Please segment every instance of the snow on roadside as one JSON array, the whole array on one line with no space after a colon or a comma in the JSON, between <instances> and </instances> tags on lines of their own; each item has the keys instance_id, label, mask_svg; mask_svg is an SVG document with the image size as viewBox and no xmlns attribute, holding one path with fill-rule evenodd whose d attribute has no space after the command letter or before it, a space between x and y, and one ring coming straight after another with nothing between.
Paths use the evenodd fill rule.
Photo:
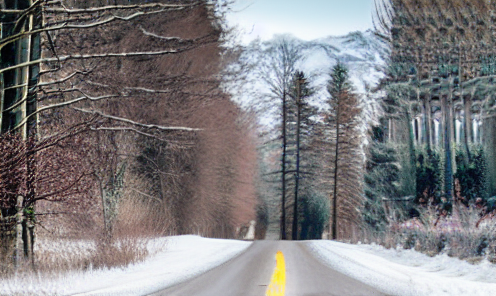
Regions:
<instances>
[{"instance_id":1,"label":"snow on roadside","mask_svg":"<svg viewBox=\"0 0 496 296\"><path fill-rule=\"evenodd\" d=\"M472 265L464 261L444 255L432 257L410 250L389 250L377 245L352 245L330 241L310 241L307 245L317 257L321 258L323 262L340 272L365 283L389 295L408 296L412 295L433 296L442 296L475 295L480 296L489 295L494 296L496 289L496 265L484 261L478 265Z\"/></svg>"},{"instance_id":2,"label":"snow on roadside","mask_svg":"<svg viewBox=\"0 0 496 296\"><path fill-rule=\"evenodd\" d=\"M103 269L65 273L52 277L42 275L38 276L8 279L0 279L0 295L112 295L146 295L187 280L218 266L241 253L250 246L250 242L231 240L209 239L191 235L164 238L150 242L148 247L152 254L159 246L166 245L165 249L149 257L143 262L124 268Z\"/></svg>"}]
</instances>

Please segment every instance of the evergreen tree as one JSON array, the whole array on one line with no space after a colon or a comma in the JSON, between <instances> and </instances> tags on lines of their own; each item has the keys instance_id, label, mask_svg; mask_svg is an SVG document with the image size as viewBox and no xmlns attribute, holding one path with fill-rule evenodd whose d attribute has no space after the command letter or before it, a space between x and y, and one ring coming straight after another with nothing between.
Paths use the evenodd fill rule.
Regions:
<instances>
[{"instance_id":1,"label":"evergreen tree","mask_svg":"<svg viewBox=\"0 0 496 296\"><path fill-rule=\"evenodd\" d=\"M364 207L363 216L364 221L375 230L384 230L387 225L388 219L387 214L385 210L383 198L390 199L399 196L400 188L400 165L398 161L398 156L395 150L390 143L385 142L383 129L379 126L374 126L370 132L370 142L367 153L366 170L364 177L364 191L366 199Z\"/></svg>"},{"instance_id":2,"label":"evergreen tree","mask_svg":"<svg viewBox=\"0 0 496 296\"><path fill-rule=\"evenodd\" d=\"M337 239L337 232L343 233L353 228L343 226L358 225L360 220L358 213L361 206L362 187L361 176L361 172L363 164L360 146L361 142L360 131L358 127L359 123L359 117L362 111L359 105L359 100L353 89L349 80L348 69L341 63L339 62L333 67L328 84L328 91L330 96L327 102L331 113L327 116L326 121L330 133L331 143L330 163L333 170L332 177L332 182L333 186L331 195L332 199L332 220L331 224L332 239Z\"/></svg>"},{"instance_id":3,"label":"evergreen tree","mask_svg":"<svg viewBox=\"0 0 496 296\"><path fill-rule=\"evenodd\" d=\"M457 173L454 175L455 183L455 200L459 201L466 205L471 201L475 201L479 197L485 200L488 196L486 188L486 174L487 176L486 160L483 147L481 146L474 146L470 151L468 157L463 150L459 149L456 152Z\"/></svg>"},{"instance_id":4,"label":"evergreen tree","mask_svg":"<svg viewBox=\"0 0 496 296\"><path fill-rule=\"evenodd\" d=\"M292 172L294 177L293 191L294 193L292 201L293 210L292 213L292 240L298 239L298 224L299 212L298 207L300 202L298 197L302 191L309 188L301 188L302 179L311 174L311 168L307 166L310 155L308 154L310 139L313 134L313 122L312 117L316 115L317 109L307 102L314 92L309 86L307 79L302 71L297 71L294 75L290 85L289 99L287 106L288 121L286 125L287 130L286 134L288 139L288 166L289 172Z\"/></svg>"}]
</instances>

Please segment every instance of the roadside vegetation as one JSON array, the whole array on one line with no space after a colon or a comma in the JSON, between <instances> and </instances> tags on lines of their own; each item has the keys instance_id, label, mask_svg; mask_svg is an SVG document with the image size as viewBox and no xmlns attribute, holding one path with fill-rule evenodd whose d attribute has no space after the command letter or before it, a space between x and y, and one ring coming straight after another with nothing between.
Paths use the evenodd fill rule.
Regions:
<instances>
[{"instance_id":1,"label":"roadside vegetation","mask_svg":"<svg viewBox=\"0 0 496 296\"><path fill-rule=\"evenodd\" d=\"M369 228L367 237L389 247L413 248L431 255L442 253L474 261L486 258L494 263L496 250L494 197L496 180L494 155L495 151L495 115L492 77L494 73L494 40L492 36L494 19L489 14L495 4L491 1L424 1L393 0L389 1L376 1L376 34L390 46L390 58L385 71L386 77L376 90L386 93L381 102L383 113L378 123L370 132L371 145L368 150L367 170L365 176L366 188L365 221Z\"/></svg>"},{"instance_id":2,"label":"roadside vegetation","mask_svg":"<svg viewBox=\"0 0 496 296\"><path fill-rule=\"evenodd\" d=\"M142 260L149 254L146 245L156 237L180 234L197 234L210 237L233 238L238 236L236 230L255 219L258 201L255 193L256 153L251 119L230 98L221 88L220 72L225 61L223 42L230 38L223 16L227 3L215 1L31 1L2 1L2 31L0 65L1 116L0 155L0 275L8 275L24 266L26 270L49 271L95 268L120 267Z\"/></svg>"}]
</instances>

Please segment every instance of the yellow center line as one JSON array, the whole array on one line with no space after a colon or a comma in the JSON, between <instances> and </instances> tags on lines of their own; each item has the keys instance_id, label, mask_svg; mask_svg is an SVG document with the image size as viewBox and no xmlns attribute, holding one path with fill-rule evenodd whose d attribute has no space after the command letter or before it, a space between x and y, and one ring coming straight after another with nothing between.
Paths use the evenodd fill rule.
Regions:
<instances>
[{"instance_id":1,"label":"yellow center line","mask_svg":"<svg viewBox=\"0 0 496 296\"><path fill-rule=\"evenodd\" d=\"M281 251L278 251L276 255L276 266L273 273L270 283L266 291L266 296L284 296L285 294L286 277L285 262L283 254Z\"/></svg>"}]
</instances>

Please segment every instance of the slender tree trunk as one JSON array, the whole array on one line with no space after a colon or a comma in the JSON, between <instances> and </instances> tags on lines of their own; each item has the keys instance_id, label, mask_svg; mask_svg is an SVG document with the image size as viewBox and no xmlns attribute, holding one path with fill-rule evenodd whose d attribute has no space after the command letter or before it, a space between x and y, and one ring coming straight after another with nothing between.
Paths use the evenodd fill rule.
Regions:
<instances>
[{"instance_id":1,"label":"slender tree trunk","mask_svg":"<svg viewBox=\"0 0 496 296\"><path fill-rule=\"evenodd\" d=\"M109 235L108 231L107 216L106 210L105 195L105 191L103 185L103 180L101 179L97 176L99 187L101 198L102 207L102 211L104 226L104 232L107 237Z\"/></svg>"},{"instance_id":2,"label":"slender tree trunk","mask_svg":"<svg viewBox=\"0 0 496 296\"><path fill-rule=\"evenodd\" d=\"M470 145L472 142L472 121L471 110L473 91L470 96L463 95L463 85L462 87L463 78L462 58L466 58L464 50L462 53L462 49L460 45L458 45L458 49L460 54L458 69L459 69L458 75L460 91L461 92L464 105L464 140L463 138L465 151L467 155L467 161L466 166L471 160L470 149Z\"/></svg>"},{"instance_id":3,"label":"slender tree trunk","mask_svg":"<svg viewBox=\"0 0 496 296\"><path fill-rule=\"evenodd\" d=\"M338 173L339 163L338 165L339 153L340 127L340 122L341 112L340 103L338 102L336 113L336 141L335 145L334 166L334 184L332 210L332 239L335 240L337 239L337 205ZM340 99L342 98L338 98L338 100Z\"/></svg>"},{"instance_id":4,"label":"slender tree trunk","mask_svg":"<svg viewBox=\"0 0 496 296\"><path fill-rule=\"evenodd\" d=\"M466 95L468 96L464 96L464 146L468 161L472 160L471 159L470 150L470 145L472 142L472 116L471 112L472 102L472 95Z\"/></svg>"},{"instance_id":5,"label":"slender tree trunk","mask_svg":"<svg viewBox=\"0 0 496 296\"><path fill-rule=\"evenodd\" d=\"M432 123L431 114L430 95L426 95L426 97L424 97L424 124L425 138L425 142L427 149L428 154L430 155L432 150L432 134L431 136L432 129L431 131L432 127L431 121Z\"/></svg>"},{"instance_id":6,"label":"slender tree trunk","mask_svg":"<svg viewBox=\"0 0 496 296\"><path fill-rule=\"evenodd\" d=\"M446 101L444 125L444 138L445 160L445 177L444 175L445 194L447 199L452 199L453 175L452 159L451 138L452 134L451 132L452 128L451 127L452 123L451 110L451 97L448 93L449 98Z\"/></svg>"},{"instance_id":7,"label":"slender tree trunk","mask_svg":"<svg viewBox=\"0 0 496 296\"><path fill-rule=\"evenodd\" d=\"M23 257L23 238L22 240L23 232L23 207L22 209L24 197L20 195L17 197L16 212L17 210L16 216L15 245L14 264L16 268L19 267L20 264Z\"/></svg>"},{"instance_id":8,"label":"slender tree trunk","mask_svg":"<svg viewBox=\"0 0 496 296\"><path fill-rule=\"evenodd\" d=\"M282 164L282 189L281 212L281 219L280 232L281 240L287 240L286 233L286 211L285 207L286 197L286 184L285 180L286 172L286 151L287 147L286 130L287 112L286 114L286 90L283 91L282 106L283 121L282 124L282 139L283 143Z\"/></svg>"},{"instance_id":9,"label":"slender tree trunk","mask_svg":"<svg viewBox=\"0 0 496 296\"><path fill-rule=\"evenodd\" d=\"M444 145L446 136L445 134L446 128L446 114L447 110L446 105L447 104L446 101L447 100L445 95L441 95L441 99L440 97L441 103L441 116L439 124L439 146Z\"/></svg>"},{"instance_id":10,"label":"slender tree trunk","mask_svg":"<svg viewBox=\"0 0 496 296\"><path fill-rule=\"evenodd\" d=\"M408 135L408 151L409 161L407 170L409 175L411 179L407 182L406 187L407 191L409 195L414 195L416 191L416 175L415 171L416 167L416 161L415 148L414 137L415 137L413 128L412 124L412 119L409 110L405 108L405 114L407 123Z\"/></svg>"},{"instance_id":11,"label":"slender tree trunk","mask_svg":"<svg viewBox=\"0 0 496 296\"><path fill-rule=\"evenodd\" d=\"M27 197L25 202L24 200L24 206L28 207L29 211L29 216L24 217L23 229L24 243L24 253L26 258L30 258L30 260L33 269L35 268L34 263L34 230L35 226L34 219L34 215L36 207L36 203L34 202L36 195L35 187L36 165L36 159L34 153L29 153L26 157L27 177L26 185L27 189ZM28 132L30 138L26 139L29 150L33 149L35 144L34 143L35 139L33 138L37 135L36 130L36 122L34 125L30 125Z\"/></svg>"},{"instance_id":12,"label":"slender tree trunk","mask_svg":"<svg viewBox=\"0 0 496 296\"><path fill-rule=\"evenodd\" d=\"M451 147L450 145L451 150L450 152L451 158L452 176L456 173L457 169L455 157L456 147L456 140L455 129L456 123L454 113L455 113L454 109L453 98L453 80L450 76L449 86L448 101L448 110L449 122L449 128Z\"/></svg>"},{"instance_id":13,"label":"slender tree trunk","mask_svg":"<svg viewBox=\"0 0 496 296\"><path fill-rule=\"evenodd\" d=\"M35 233L34 235L35 225L33 220L29 218L27 226L28 227L29 247L29 256L32 268L35 269L34 246L35 242Z\"/></svg>"},{"instance_id":14,"label":"slender tree trunk","mask_svg":"<svg viewBox=\"0 0 496 296\"><path fill-rule=\"evenodd\" d=\"M295 190L293 210L292 240L297 240L298 238L298 192L300 173L300 136L301 114L301 102L300 104L301 96L301 89L300 80L297 80L297 98L296 100L297 108L296 145L297 145L296 150L296 161L295 184Z\"/></svg>"}]
</instances>

